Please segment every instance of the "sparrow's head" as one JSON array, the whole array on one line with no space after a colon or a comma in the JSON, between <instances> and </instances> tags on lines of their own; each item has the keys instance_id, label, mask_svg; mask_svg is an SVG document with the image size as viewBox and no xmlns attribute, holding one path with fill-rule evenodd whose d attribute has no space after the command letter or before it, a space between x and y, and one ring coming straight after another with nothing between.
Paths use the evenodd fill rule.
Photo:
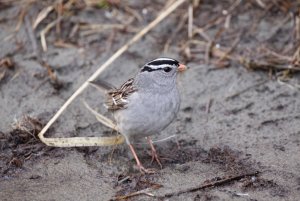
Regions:
<instances>
[{"instance_id":1,"label":"sparrow's head","mask_svg":"<svg viewBox=\"0 0 300 201\"><path fill-rule=\"evenodd\" d=\"M179 72L186 70L187 67L184 65L179 63L177 60L169 58L162 57L153 60L144 65L141 69L141 73L158 74L159 74L166 77L172 76Z\"/></svg>"},{"instance_id":2,"label":"sparrow's head","mask_svg":"<svg viewBox=\"0 0 300 201\"><path fill-rule=\"evenodd\" d=\"M185 65L181 64L176 60L175 59L167 58L161 57L163 58L158 58L151 61L144 65L141 69L139 74L137 75L136 80L136 84L138 85L140 89L143 88L144 90L148 90L159 91L161 92L170 90L176 86L176 78L177 73L186 70L187 67Z\"/></svg>"}]
</instances>

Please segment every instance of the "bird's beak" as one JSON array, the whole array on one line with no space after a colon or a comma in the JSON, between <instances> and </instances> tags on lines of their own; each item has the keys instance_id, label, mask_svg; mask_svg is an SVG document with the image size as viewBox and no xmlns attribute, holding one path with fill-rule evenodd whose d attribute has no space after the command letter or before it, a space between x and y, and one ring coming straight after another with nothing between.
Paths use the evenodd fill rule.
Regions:
<instances>
[{"instance_id":1,"label":"bird's beak","mask_svg":"<svg viewBox=\"0 0 300 201\"><path fill-rule=\"evenodd\" d=\"M187 66L183 64L179 64L179 67L176 69L180 72L182 72L186 70L187 68Z\"/></svg>"}]
</instances>

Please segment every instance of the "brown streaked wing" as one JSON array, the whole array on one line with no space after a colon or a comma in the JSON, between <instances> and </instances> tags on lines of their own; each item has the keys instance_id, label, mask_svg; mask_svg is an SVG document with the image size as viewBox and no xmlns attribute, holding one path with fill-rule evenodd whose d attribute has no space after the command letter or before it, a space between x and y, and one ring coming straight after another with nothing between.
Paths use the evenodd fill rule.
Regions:
<instances>
[{"instance_id":1,"label":"brown streaked wing","mask_svg":"<svg viewBox=\"0 0 300 201\"><path fill-rule=\"evenodd\" d=\"M132 93L136 91L136 90L133 86L134 79L132 78L127 81L118 89L113 89L109 91L108 90L106 104L109 110L117 110L126 108L127 101L126 100L128 96Z\"/></svg>"}]
</instances>

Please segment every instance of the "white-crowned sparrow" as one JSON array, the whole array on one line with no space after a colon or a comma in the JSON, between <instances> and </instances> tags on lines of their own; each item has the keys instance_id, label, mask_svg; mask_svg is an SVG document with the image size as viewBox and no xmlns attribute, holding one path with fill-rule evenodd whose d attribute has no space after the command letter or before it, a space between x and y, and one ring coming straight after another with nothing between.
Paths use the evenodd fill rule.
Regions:
<instances>
[{"instance_id":1,"label":"white-crowned sparrow","mask_svg":"<svg viewBox=\"0 0 300 201\"><path fill-rule=\"evenodd\" d=\"M113 111L117 126L121 134L125 137L126 141L130 148L141 172L149 172L149 170L145 169L141 163L132 145L133 140L137 138L146 137L151 147L152 153L152 160L155 158L157 162L161 165L151 140L149 136L158 134L172 122L179 110L180 104L180 98L176 83L177 73L185 70L186 66L171 58L158 58L145 64L134 78L128 80L118 89L105 85L104 83L100 84L107 89L112 88L112 89L107 90L106 105L108 109Z\"/></svg>"}]
</instances>

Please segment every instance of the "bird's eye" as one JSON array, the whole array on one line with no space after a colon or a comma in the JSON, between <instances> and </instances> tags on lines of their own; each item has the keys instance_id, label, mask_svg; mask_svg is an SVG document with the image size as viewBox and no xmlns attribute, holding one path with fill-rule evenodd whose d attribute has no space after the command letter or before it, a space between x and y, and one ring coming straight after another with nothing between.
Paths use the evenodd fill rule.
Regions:
<instances>
[{"instance_id":1,"label":"bird's eye","mask_svg":"<svg viewBox=\"0 0 300 201\"><path fill-rule=\"evenodd\" d=\"M173 69L170 67L166 67L162 69L166 72L169 72Z\"/></svg>"}]
</instances>

